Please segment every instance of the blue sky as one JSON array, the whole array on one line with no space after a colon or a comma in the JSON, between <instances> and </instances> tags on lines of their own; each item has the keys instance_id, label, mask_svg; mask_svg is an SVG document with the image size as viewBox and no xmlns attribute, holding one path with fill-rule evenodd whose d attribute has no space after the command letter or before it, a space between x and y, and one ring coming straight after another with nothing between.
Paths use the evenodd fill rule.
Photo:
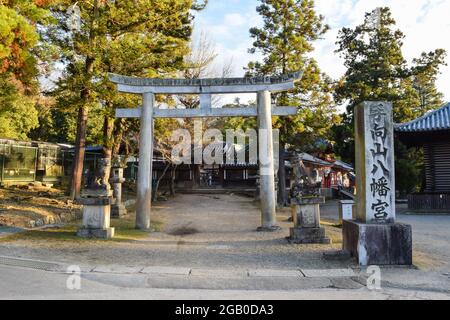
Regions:
<instances>
[{"instance_id":1,"label":"blue sky","mask_svg":"<svg viewBox=\"0 0 450 320\"><path fill-rule=\"evenodd\" d=\"M363 21L364 13L380 6L390 6L399 28L405 33L406 37L403 50L405 58L409 61L419 56L422 51L429 51L439 48L447 49L450 56L450 0L316 0L317 11L324 16L331 29L322 40L316 41L313 56L317 59L322 70L335 79L339 78L345 71L340 58L334 53L337 34L342 27L352 27L359 24ZM204 33L214 42L218 56L215 63L218 70L232 58L234 76L240 76L244 74L243 68L249 61L259 59L259 55L252 55L247 52L253 42L249 35L249 29L254 26L260 26L262 22L256 11L259 0L209 0L208 8L196 15L194 36ZM438 88L444 93L446 101L450 101L450 66L443 68L438 81ZM448 56L446 61L450 64L450 60Z\"/></svg>"}]
</instances>

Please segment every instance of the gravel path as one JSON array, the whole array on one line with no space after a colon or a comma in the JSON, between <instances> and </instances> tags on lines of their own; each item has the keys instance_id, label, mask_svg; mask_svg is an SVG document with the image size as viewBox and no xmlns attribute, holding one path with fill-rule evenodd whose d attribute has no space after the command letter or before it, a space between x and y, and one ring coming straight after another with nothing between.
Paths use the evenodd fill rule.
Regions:
<instances>
[{"instance_id":1,"label":"gravel path","mask_svg":"<svg viewBox=\"0 0 450 320\"><path fill-rule=\"evenodd\" d=\"M287 222L290 213L288 209L279 212L278 217L281 230L273 233L260 233L255 231L260 223L260 212L253 199L234 195L179 195L170 201L157 203L152 213L152 219L163 222L162 230L138 241L128 242L81 241L77 242L63 241L50 243L37 239L0 243L0 255L35 258L43 260L84 264L103 264L165 266L236 269L257 268L289 269L304 268L340 268L348 266L348 262L327 261L322 258L323 252L341 249L341 244L325 245L291 245L285 239L293 223ZM328 226L328 231L335 239L340 230Z\"/></svg>"}]
</instances>

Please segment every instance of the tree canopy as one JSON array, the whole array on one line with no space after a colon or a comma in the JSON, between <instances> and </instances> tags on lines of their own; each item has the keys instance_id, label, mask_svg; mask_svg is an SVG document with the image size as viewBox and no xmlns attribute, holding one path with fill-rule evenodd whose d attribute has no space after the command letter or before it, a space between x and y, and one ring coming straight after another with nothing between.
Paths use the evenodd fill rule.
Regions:
<instances>
[{"instance_id":1,"label":"tree canopy","mask_svg":"<svg viewBox=\"0 0 450 320\"><path fill-rule=\"evenodd\" d=\"M376 9L366 14L363 24L352 28L344 28L340 31L337 43L338 47L337 51L344 60L347 71L336 87L335 97L338 102L347 105L347 112L343 117L344 121L339 125L334 126L332 130L335 142L335 151L347 162L354 163L354 108L363 101L393 101L394 121L398 123L412 120L442 105L442 94L436 89L436 81L440 68L445 62L446 51L439 49L428 53L424 53L413 61L409 66L403 55L402 48L405 35L396 27L396 22L388 7ZM407 150L400 141L396 141L396 160L397 188L410 193L412 186L420 185L421 177L420 167L422 162L420 152L413 150Z\"/></svg>"},{"instance_id":2,"label":"tree canopy","mask_svg":"<svg viewBox=\"0 0 450 320\"><path fill-rule=\"evenodd\" d=\"M37 30L37 26L50 22L49 13L44 7L46 1L14 0L0 2L0 136L8 138L27 139L27 133L38 125L38 112L35 106L39 92L38 80L40 56L40 37Z\"/></svg>"},{"instance_id":3,"label":"tree canopy","mask_svg":"<svg viewBox=\"0 0 450 320\"><path fill-rule=\"evenodd\" d=\"M261 0L261 4L257 8L257 12L262 16L264 23L261 28L254 28L250 30L251 37L255 40L251 49L251 53L260 52L263 57L263 61L249 63L247 70L247 75L278 75L301 70L303 74L302 80L296 82L296 88L287 93L274 94L274 102L280 106L299 106L299 112L297 116L275 119L274 126L280 129L280 137L283 143L288 143L294 146L306 145L319 136L323 135L333 122L338 120L334 115L334 104L331 93L331 79L322 73L315 59L311 58L310 54L314 49L313 43L328 31L328 27L324 22L324 17L316 13L313 0L302 1L294 0Z\"/></svg>"}]
</instances>

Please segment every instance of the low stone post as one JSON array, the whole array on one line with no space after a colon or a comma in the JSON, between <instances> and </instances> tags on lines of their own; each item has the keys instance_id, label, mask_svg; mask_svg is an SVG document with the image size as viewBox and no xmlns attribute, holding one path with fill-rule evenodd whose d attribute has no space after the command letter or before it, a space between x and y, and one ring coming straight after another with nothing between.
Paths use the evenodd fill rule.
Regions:
<instances>
[{"instance_id":1,"label":"low stone post","mask_svg":"<svg viewBox=\"0 0 450 320\"><path fill-rule=\"evenodd\" d=\"M123 176L124 168L121 166L116 166L111 169L112 175L110 181L113 187L113 203L111 209L111 218L120 218L128 214L125 206L122 201L122 185L125 181Z\"/></svg>"},{"instance_id":2,"label":"low stone post","mask_svg":"<svg viewBox=\"0 0 450 320\"><path fill-rule=\"evenodd\" d=\"M412 265L412 230L410 225L395 222L395 178L394 155L394 138L392 104L384 102L365 102L355 108L356 179L356 188L357 186L355 220L343 220L343 249L348 251L357 258L358 263L363 266L372 265Z\"/></svg>"},{"instance_id":3,"label":"low stone post","mask_svg":"<svg viewBox=\"0 0 450 320\"><path fill-rule=\"evenodd\" d=\"M353 214L355 203L353 200L342 200L340 201L339 212L339 223L343 224L343 220L353 220Z\"/></svg>"},{"instance_id":4,"label":"low stone post","mask_svg":"<svg viewBox=\"0 0 450 320\"><path fill-rule=\"evenodd\" d=\"M320 205L325 203L325 197L305 197L303 198L297 198L291 199L291 210L294 223L294 228L290 228L290 235L289 240L291 243L302 244L311 244L315 243L322 244L331 244L331 239L326 236L324 228L320 226Z\"/></svg>"},{"instance_id":5,"label":"low stone post","mask_svg":"<svg viewBox=\"0 0 450 320\"><path fill-rule=\"evenodd\" d=\"M111 203L112 195L112 191L109 184L109 174L111 165L111 161L108 159L101 159L95 177L89 183L88 188L82 191L81 198L76 201L82 205L83 205L83 226L78 230L77 235L84 238L96 238L109 239L114 237L114 228L110 228Z\"/></svg>"}]
</instances>

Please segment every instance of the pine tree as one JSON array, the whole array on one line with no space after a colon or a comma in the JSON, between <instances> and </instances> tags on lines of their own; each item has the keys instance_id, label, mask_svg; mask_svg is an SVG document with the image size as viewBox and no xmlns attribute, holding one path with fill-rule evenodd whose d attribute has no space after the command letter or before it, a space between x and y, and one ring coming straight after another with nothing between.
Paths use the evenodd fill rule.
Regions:
<instances>
[{"instance_id":1,"label":"pine tree","mask_svg":"<svg viewBox=\"0 0 450 320\"><path fill-rule=\"evenodd\" d=\"M323 136L331 125L339 119L334 114L334 105L331 93L331 80L321 72L315 60L309 56L314 49L313 42L319 39L328 30L328 26L323 22L324 18L316 13L313 0L261 0L261 5L257 7L257 11L263 18L264 24L262 28L254 28L250 30L251 36L255 39L251 53L260 52L263 57L263 62L251 62L248 66L247 75L279 75L300 70L304 72L302 80L296 82L295 89L287 93L273 94L274 102L280 106L296 106L300 107L298 115L291 117L280 117L274 120L274 127L280 129L280 155L279 178L279 202L284 205L287 201L286 194L284 159L284 147L288 144L298 148L309 144L318 137Z\"/></svg>"},{"instance_id":2,"label":"pine tree","mask_svg":"<svg viewBox=\"0 0 450 320\"><path fill-rule=\"evenodd\" d=\"M413 80L412 87L417 92L419 99L419 105L415 113L415 117L422 116L427 112L441 107L444 102L443 99L443 94L437 90L436 83L437 77L440 72L440 68L445 65L446 51L442 49L441 49L428 53L422 53L421 57L413 60Z\"/></svg>"},{"instance_id":3,"label":"pine tree","mask_svg":"<svg viewBox=\"0 0 450 320\"><path fill-rule=\"evenodd\" d=\"M118 73L132 76L155 77L173 75L182 65L184 56L188 50L188 43L192 29L192 20L191 9L195 3L191 0L148 0L108 1L104 0L80 1L61 0L51 7L58 22L57 27L49 32L49 38L61 48L60 60L66 66L64 76L54 93L59 96L59 106L69 108L78 108L78 113L75 157L72 177L71 194L73 198L79 197L87 130L89 110L95 108L103 110L103 143L106 156L111 157L113 125L113 110L117 107L136 107L139 102L136 98L119 95L112 84L107 79L108 72ZM77 21L77 12L79 12L79 28L74 28L70 21Z\"/></svg>"},{"instance_id":4,"label":"pine tree","mask_svg":"<svg viewBox=\"0 0 450 320\"><path fill-rule=\"evenodd\" d=\"M382 100L395 101L401 99L401 80L409 76L406 63L401 50L403 44L404 34L399 30L394 30L395 23L389 8L380 8L366 14L364 23L354 29L344 27L339 34L337 51L344 59L347 71L336 91L336 96L339 101L349 101L348 111L352 113L354 107L365 100Z\"/></svg>"},{"instance_id":5,"label":"pine tree","mask_svg":"<svg viewBox=\"0 0 450 320\"><path fill-rule=\"evenodd\" d=\"M348 104L345 122L340 125L334 126L332 130L336 144L336 150L340 151L340 155L344 160L354 163L354 122L353 111L356 106L364 101L393 101L394 121L398 123L408 121L422 115L428 110L433 109L440 105L442 96L438 93L435 84L436 78L440 68L444 62L445 51L441 49L428 53L423 53L421 57L413 61L414 65L410 68L403 57L402 50L404 35L400 30L396 29L396 23L388 7L384 7L366 13L364 23L354 28L343 28L339 34L337 51L344 59L347 70L343 78L339 81L335 93L335 98L339 102ZM412 153L408 153L403 146L397 146L396 162L400 164L405 160L411 161L414 157ZM408 185L403 179L417 180L417 170L410 169L409 175L403 172L397 176L397 186ZM415 164L408 167L415 168ZM418 164L421 160L416 158ZM403 165L402 169L407 170Z\"/></svg>"},{"instance_id":6,"label":"pine tree","mask_svg":"<svg viewBox=\"0 0 450 320\"><path fill-rule=\"evenodd\" d=\"M428 53L423 53L419 59L415 59L413 68L408 66L402 54L402 50L404 35L400 30L395 29L396 23L388 7L375 9L371 13L366 13L364 23L354 28L343 28L339 34L337 51L344 59L347 70L344 76L340 81L335 90L335 97L338 102L348 103L347 111L349 120L344 125L350 128L343 130L336 127L332 131L352 133L350 137L335 139L339 149L346 149L352 153L341 155L348 161L354 162L353 119L353 110L360 102L377 100L386 101L392 101L394 105L394 121L399 122L409 121L421 115L427 110L434 108L440 104L440 96L435 87L436 77L444 61L445 51L441 49ZM351 144L350 148L341 144Z\"/></svg>"}]
</instances>

